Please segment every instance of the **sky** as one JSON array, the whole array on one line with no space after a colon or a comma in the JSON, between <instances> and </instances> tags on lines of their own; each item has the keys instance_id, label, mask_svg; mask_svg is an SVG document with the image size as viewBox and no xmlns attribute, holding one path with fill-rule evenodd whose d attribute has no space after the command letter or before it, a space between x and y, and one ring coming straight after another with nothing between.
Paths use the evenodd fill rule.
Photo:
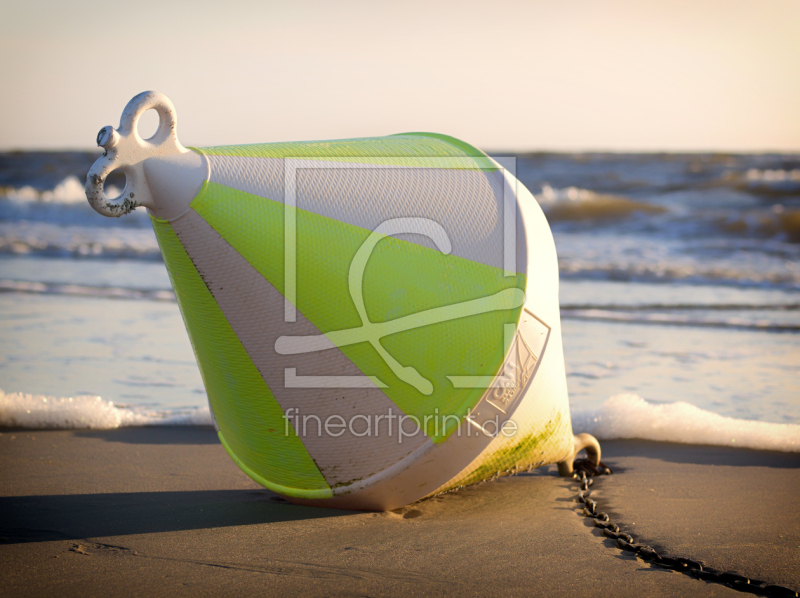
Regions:
<instances>
[{"instance_id":1,"label":"sky","mask_svg":"<svg viewBox=\"0 0 800 598\"><path fill-rule=\"evenodd\" d=\"M195 146L375 136L412 131L447 133L489 151L800 151L800 3L796 0L623 0L392 2L366 1L192 1L142 0L135 2L5 0L0 7L0 149L90 149L101 126L116 125L128 99L150 88L165 93L177 107L179 138L184 145ZM153 117L141 126L155 128Z\"/></svg>"}]
</instances>

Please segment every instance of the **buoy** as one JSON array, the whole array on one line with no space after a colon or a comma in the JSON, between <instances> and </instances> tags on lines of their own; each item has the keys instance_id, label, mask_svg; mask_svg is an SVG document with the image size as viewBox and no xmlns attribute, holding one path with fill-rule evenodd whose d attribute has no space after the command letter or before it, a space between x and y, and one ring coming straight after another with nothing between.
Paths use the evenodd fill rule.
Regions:
<instances>
[{"instance_id":1,"label":"buoy","mask_svg":"<svg viewBox=\"0 0 800 598\"><path fill-rule=\"evenodd\" d=\"M509 166L445 134L409 133L373 138L184 149L177 138L175 106L160 92L143 92L124 108L119 128L103 127L96 141L105 151L87 175L87 199L99 214L119 217L142 205L148 210L203 378L219 439L234 461L256 482L296 503L353 509L390 510L446 490L557 462L561 474L570 474L575 453L583 448L598 463L601 451L595 438L572 434L562 346L558 298L558 267L552 234L540 207ZM159 128L152 138L143 141L136 130L139 117L150 108L159 112ZM126 173L126 185L120 197L109 199L104 192L105 178L116 168Z\"/></svg>"}]
</instances>

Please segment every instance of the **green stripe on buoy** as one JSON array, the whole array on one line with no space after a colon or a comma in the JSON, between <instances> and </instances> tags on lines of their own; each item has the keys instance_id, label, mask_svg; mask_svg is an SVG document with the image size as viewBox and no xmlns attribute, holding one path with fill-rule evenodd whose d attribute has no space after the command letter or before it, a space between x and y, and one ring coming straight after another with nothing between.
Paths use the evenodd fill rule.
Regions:
<instances>
[{"instance_id":1,"label":"green stripe on buoy","mask_svg":"<svg viewBox=\"0 0 800 598\"><path fill-rule=\"evenodd\" d=\"M284 295L284 216L287 209L295 210L297 249L296 282L296 308L322 332L367 376L375 376L388 387L382 390L405 414L416 417L424 425L426 416L430 418L423 430L436 443L444 441L459 425L457 418L448 418L442 426L442 415L464 416L479 402L486 388L454 388L447 376L495 376L506 354L504 324L518 324L526 281L525 275L505 276L504 270L388 236L377 242L364 269L363 300L370 323L384 323L415 315L436 308L451 308L459 303L492 297L505 290L513 291L501 296L501 304L491 311L395 332L381 339L381 345L398 363L415 368L432 386L432 392L425 394L399 377L369 342L337 344L342 335L331 334L363 326L347 282L352 259L373 231L210 182L192 204L192 208Z\"/></svg>"},{"instance_id":2,"label":"green stripe on buoy","mask_svg":"<svg viewBox=\"0 0 800 598\"><path fill-rule=\"evenodd\" d=\"M203 281L170 224L151 217L152 222L199 366L223 445L237 464L258 483L286 495L307 498L326 498L332 496L332 491L292 427L283 417L283 412Z\"/></svg>"}]
</instances>

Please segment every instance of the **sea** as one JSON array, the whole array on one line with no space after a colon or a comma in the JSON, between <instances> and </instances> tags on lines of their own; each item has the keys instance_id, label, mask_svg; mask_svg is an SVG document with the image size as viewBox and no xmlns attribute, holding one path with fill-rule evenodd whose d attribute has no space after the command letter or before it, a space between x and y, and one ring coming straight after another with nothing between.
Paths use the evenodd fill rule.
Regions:
<instances>
[{"instance_id":1,"label":"sea","mask_svg":"<svg viewBox=\"0 0 800 598\"><path fill-rule=\"evenodd\" d=\"M552 227L558 252L563 340L574 432L591 432L599 438L634 438L800 452L800 154L496 153L515 160L517 175L539 201ZM141 209L121 219L102 218L88 206L84 192L85 175L99 153L75 152L0 152L0 429L95 428L152 425L211 425L205 390L147 214Z\"/></svg>"}]
</instances>

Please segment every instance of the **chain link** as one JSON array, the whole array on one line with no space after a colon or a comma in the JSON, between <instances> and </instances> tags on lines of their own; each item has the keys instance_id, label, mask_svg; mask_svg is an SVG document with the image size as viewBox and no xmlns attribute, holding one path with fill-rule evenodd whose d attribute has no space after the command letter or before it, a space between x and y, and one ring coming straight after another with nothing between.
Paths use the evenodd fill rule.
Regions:
<instances>
[{"instance_id":1,"label":"chain link","mask_svg":"<svg viewBox=\"0 0 800 598\"><path fill-rule=\"evenodd\" d=\"M619 527L611 521L606 513L599 511L596 501L590 498L591 492L590 488L593 484L592 476L609 475L613 472L601 461L597 467L588 459L579 459L574 462L574 470L573 477L581 484L577 500L584 505L582 512L584 516L593 519L594 526L601 529L604 536L616 542L616 547L624 551L634 553L640 558L652 565L683 573L705 581L723 584L736 590L752 594L771 597L798 597L798 592L782 586L769 584L734 573L728 572L723 573L708 567L696 560L683 557L671 557L660 555L651 547L636 543L631 535L621 532Z\"/></svg>"}]
</instances>

